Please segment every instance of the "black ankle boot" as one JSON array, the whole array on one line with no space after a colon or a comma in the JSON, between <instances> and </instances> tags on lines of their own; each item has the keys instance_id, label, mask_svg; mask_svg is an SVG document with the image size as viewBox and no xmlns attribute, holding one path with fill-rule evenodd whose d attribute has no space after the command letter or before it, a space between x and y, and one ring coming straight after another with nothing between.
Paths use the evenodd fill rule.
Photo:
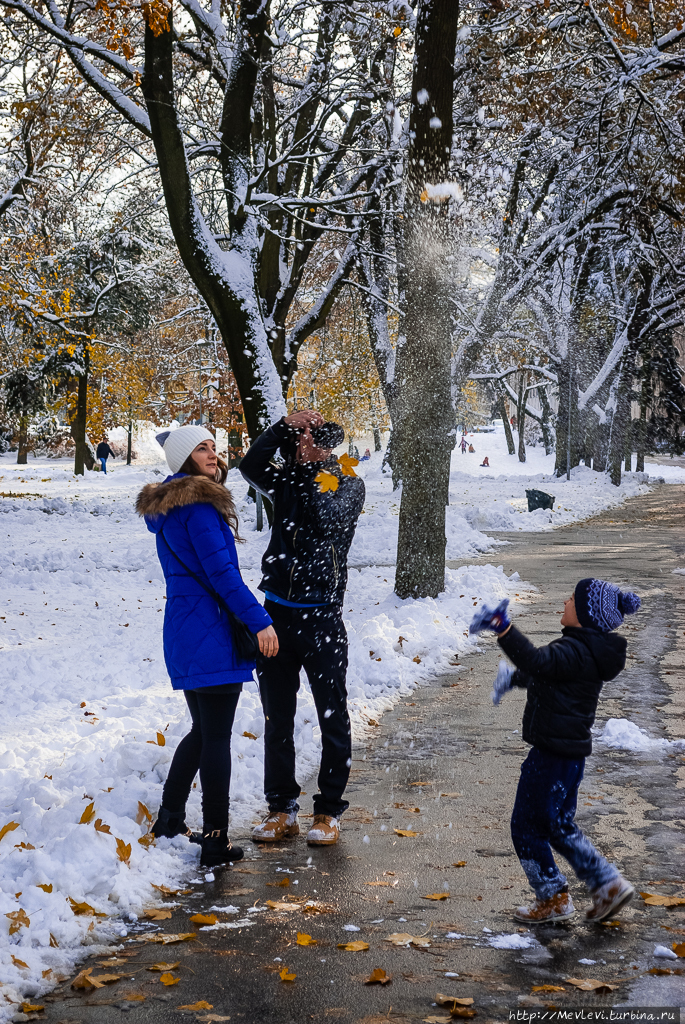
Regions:
<instances>
[{"instance_id":1,"label":"black ankle boot","mask_svg":"<svg viewBox=\"0 0 685 1024\"><path fill-rule=\"evenodd\" d=\"M202 850L200 862L201 866L213 867L230 862L234 862L242 859L244 854L242 848L232 845L227 833L227 828L221 829L213 829L211 825L204 823L201 842Z\"/></svg>"},{"instance_id":2,"label":"black ankle boot","mask_svg":"<svg viewBox=\"0 0 685 1024\"><path fill-rule=\"evenodd\" d=\"M173 838L179 835L185 835L192 842L198 843L201 842L201 837L191 831L185 821L185 812L172 812L163 807L160 807L157 818L150 831L155 838L165 837L169 838Z\"/></svg>"}]
</instances>

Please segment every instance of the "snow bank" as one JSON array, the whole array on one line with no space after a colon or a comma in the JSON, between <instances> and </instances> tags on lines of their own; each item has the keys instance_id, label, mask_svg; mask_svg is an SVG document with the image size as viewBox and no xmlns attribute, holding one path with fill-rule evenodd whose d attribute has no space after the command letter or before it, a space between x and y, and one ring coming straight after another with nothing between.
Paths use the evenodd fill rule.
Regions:
<instances>
[{"instance_id":1,"label":"snow bank","mask_svg":"<svg viewBox=\"0 0 685 1024\"><path fill-rule=\"evenodd\" d=\"M655 739L650 737L646 731L640 728L634 723L626 719L617 719L613 718L608 720L598 737L598 739L606 745L635 752L651 752L685 746L685 739L669 740L662 738Z\"/></svg>"}]
</instances>

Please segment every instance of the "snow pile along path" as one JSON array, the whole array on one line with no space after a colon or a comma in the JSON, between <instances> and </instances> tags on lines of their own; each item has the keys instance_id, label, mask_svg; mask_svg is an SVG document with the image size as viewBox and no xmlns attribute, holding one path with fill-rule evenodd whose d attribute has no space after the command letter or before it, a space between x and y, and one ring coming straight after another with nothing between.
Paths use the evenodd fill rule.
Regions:
<instances>
[{"instance_id":1,"label":"snow pile along path","mask_svg":"<svg viewBox=\"0 0 685 1024\"><path fill-rule=\"evenodd\" d=\"M653 752L664 751L677 747L685 747L685 740L668 740L664 738L651 738L646 731L627 719L620 719L612 718L607 721L598 738L604 745L635 752Z\"/></svg>"}]
</instances>

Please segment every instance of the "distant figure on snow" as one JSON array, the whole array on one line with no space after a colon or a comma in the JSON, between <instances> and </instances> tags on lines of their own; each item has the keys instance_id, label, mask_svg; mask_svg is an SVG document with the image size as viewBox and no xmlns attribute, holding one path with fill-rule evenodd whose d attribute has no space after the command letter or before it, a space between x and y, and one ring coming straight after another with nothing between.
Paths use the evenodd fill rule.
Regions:
<instances>
[{"instance_id":1,"label":"distant figure on snow","mask_svg":"<svg viewBox=\"0 0 685 1024\"><path fill-rule=\"evenodd\" d=\"M469 453L475 453L475 449L473 445L471 444L469 444L468 449Z\"/></svg>"},{"instance_id":2,"label":"distant figure on snow","mask_svg":"<svg viewBox=\"0 0 685 1024\"><path fill-rule=\"evenodd\" d=\"M483 461L480 465L481 467L490 468L489 464L489 460L487 456L485 456Z\"/></svg>"},{"instance_id":3,"label":"distant figure on snow","mask_svg":"<svg viewBox=\"0 0 685 1024\"><path fill-rule=\"evenodd\" d=\"M592 904L585 914L587 922L599 923L613 916L634 896L633 886L595 848L575 822L578 791L584 772L585 759L592 751L592 728L603 683L615 679L625 667L627 641L613 633L622 623L624 615L638 611L641 598L601 579L587 578L578 582L572 595L565 602L561 620L562 636L537 649L510 621L505 598L495 610L483 606L473 617L469 632L476 633L488 628L497 634L499 645L516 667L515 671L502 660L491 697L496 705L513 686L528 690L522 725L522 737L532 748L523 764L511 821L512 842L536 898L532 907L518 907L513 919L529 926L568 919L575 913L566 878L555 864L552 848L564 857L591 892Z\"/></svg>"},{"instance_id":4,"label":"distant figure on snow","mask_svg":"<svg viewBox=\"0 0 685 1024\"><path fill-rule=\"evenodd\" d=\"M366 461L370 460L371 455L370 450L371 449L367 448L364 453L365 454L361 457L360 461Z\"/></svg>"},{"instance_id":5,"label":"distant figure on snow","mask_svg":"<svg viewBox=\"0 0 685 1024\"><path fill-rule=\"evenodd\" d=\"M462 455L467 451L468 444L467 443L465 436L462 435L461 441L460 444Z\"/></svg>"},{"instance_id":6,"label":"distant figure on snow","mask_svg":"<svg viewBox=\"0 0 685 1024\"><path fill-rule=\"evenodd\" d=\"M102 471L106 474L107 472L106 465L108 456L114 458L116 457L109 445L106 438L103 438L98 445L96 451L96 457L100 462Z\"/></svg>"}]
</instances>

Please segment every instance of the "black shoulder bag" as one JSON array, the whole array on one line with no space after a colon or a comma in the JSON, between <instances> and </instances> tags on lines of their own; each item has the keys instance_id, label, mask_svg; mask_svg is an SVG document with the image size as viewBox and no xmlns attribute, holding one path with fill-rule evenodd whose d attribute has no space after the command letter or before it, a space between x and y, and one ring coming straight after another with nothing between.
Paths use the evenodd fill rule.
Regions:
<instances>
[{"instance_id":1,"label":"black shoulder bag","mask_svg":"<svg viewBox=\"0 0 685 1024\"><path fill-rule=\"evenodd\" d=\"M259 643L256 635L250 631L243 621L231 611L226 602L213 588L206 583L183 562L169 544L163 532L159 531L163 540L172 555L189 576L193 578L216 602L220 610L226 613L230 627L236 652L241 660L248 661L254 661L259 651Z\"/></svg>"}]
</instances>

